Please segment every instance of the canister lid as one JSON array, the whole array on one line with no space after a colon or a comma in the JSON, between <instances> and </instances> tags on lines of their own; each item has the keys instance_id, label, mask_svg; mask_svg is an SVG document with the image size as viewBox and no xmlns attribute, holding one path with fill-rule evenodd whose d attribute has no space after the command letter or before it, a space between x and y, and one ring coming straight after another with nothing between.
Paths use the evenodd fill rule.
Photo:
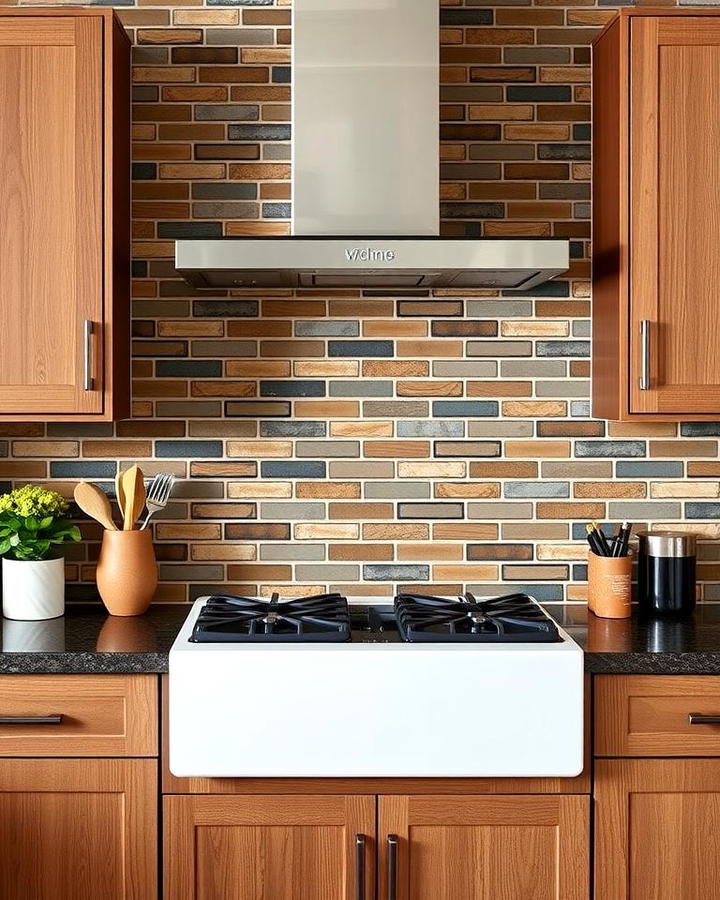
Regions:
<instances>
[{"instance_id":1,"label":"canister lid","mask_svg":"<svg viewBox=\"0 0 720 900\"><path fill-rule=\"evenodd\" d=\"M695 557L697 538L695 534L689 533L667 531L669 532L638 532L639 544L639 550L641 554L654 557L676 558Z\"/></svg>"}]
</instances>

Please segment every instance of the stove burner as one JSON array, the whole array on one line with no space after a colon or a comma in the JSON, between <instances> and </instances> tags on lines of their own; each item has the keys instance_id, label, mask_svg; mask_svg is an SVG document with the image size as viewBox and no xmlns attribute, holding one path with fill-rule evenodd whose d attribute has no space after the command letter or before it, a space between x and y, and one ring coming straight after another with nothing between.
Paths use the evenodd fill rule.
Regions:
<instances>
[{"instance_id":1,"label":"stove burner","mask_svg":"<svg viewBox=\"0 0 720 900\"><path fill-rule=\"evenodd\" d=\"M559 640L557 626L530 597L522 593L479 600L469 592L456 600L419 594L399 594L395 599L394 609L399 631L404 641L415 642L546 642Z\"/></svg>"},{"instance_id":2,"label":"stove burner","mask_svg":"<svg viewBox=\"0 0 720 900\"><path fill-rule=\"evenodd\" d=\"M194 642L339 642L350 640L350 620L347 599L338 593L325 594L280 602L279 594L273 593L270 601L226 595L210 596L202 608L194 626L190 640Z\"/></svg>"}]
</instances>

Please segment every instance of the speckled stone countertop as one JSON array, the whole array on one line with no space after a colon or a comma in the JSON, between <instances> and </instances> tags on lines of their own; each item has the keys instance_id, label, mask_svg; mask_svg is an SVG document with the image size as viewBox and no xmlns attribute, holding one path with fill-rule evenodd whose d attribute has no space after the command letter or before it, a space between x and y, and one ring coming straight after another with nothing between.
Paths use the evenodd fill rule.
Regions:
<instances>
[{"instance_id":1,"label":"speckled stone countertop","mask_svg":"<svg viewBox=\"0 0 720 900\"><path fill-rule=\"evenodd\" d=\"M69 604L64 618L38 622L15 622L2 619L2 642L0 652L0 674L96 674L167 673L169 649L190 609L188 604L156 604L144 616L125 619L108 616L101 604ZM720 674L720 604L699 607L691 618L683 620L645 620L635 616L626 620L605 620L589 615L582 605L545 604L545 608L585 650L585 670L600 674Z\"/></svg>"}]
</instances>

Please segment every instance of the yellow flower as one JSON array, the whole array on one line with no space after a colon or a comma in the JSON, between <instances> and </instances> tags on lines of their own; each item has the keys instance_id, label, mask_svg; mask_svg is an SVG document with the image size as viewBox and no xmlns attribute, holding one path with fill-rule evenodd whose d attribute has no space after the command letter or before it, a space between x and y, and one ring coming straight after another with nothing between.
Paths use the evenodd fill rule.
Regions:
<instances>
[{"instance_id":1,"label":"yellow flower","mask_svg":"<svg viewBox=\"0 0 720 900\"><path fill-rule=\"evenodd\" d=\"M69 504L61 495L54 491L31 485L26 485L0 497L0 513L5 512L23 517L35 516L41 518L49 516L60 517L67 511Z\"/></svg>"}]
</instances>

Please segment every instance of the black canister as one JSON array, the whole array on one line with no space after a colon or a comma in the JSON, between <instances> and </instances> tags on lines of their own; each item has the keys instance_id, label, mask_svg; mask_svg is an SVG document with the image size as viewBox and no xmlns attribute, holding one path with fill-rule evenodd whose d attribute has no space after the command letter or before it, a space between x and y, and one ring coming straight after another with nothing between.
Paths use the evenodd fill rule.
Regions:
<instances>
[{"instance_id":1,"label":"black canister","mask_svg":"<svg viewBox=\"0 0 720 900\"><path fill-rule=\"evenodd\" d=\"M638 575L638 599L641 612L648 615L669 616L681 616L691 614L696 605L696 535L679 532L639 532Z\"/></svg>"}]
</instances>

